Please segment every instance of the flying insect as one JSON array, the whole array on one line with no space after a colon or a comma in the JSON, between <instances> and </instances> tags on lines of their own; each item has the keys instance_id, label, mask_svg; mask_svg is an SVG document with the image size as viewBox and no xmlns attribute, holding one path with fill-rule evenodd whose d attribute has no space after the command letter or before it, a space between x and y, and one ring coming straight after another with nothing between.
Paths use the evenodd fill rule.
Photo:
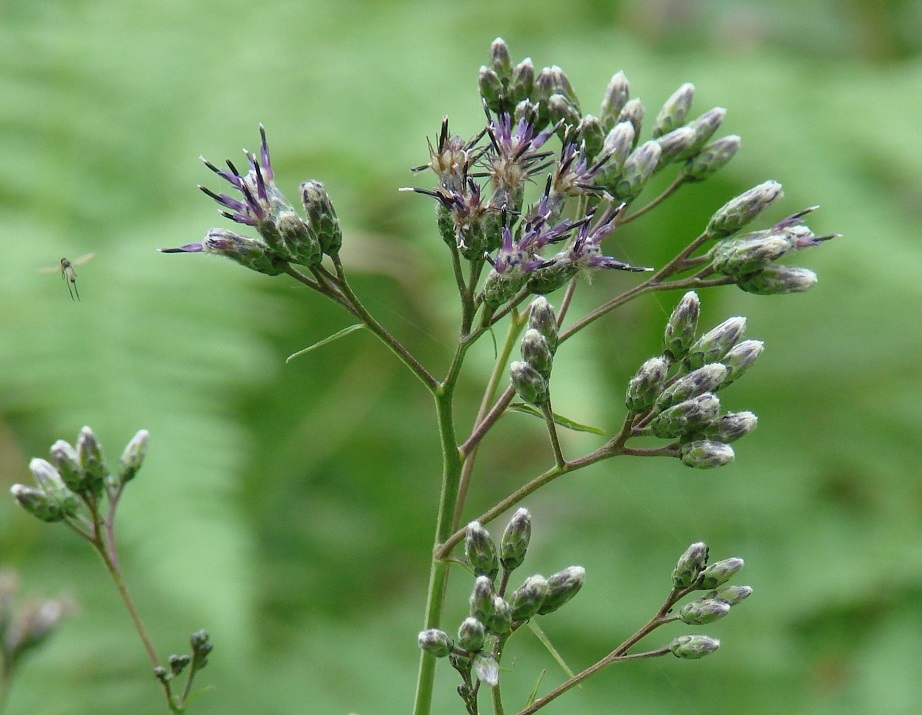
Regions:
<instances>
[{"instance_id":1,"label":"flying insect","mask_svg":"<svg viewBox=\"0 0 922 715\"><path fill-rule=\"evenodd\" d=\"M77 258L72 261L65 257L62 257L57 265L39 269L39 272L46 273L60 271L62 278L66 282L71 299L79 301L80 297L77 288L75 266L79 266L84 264L94 257L95 253L90 252Z\"/></svg>"}]
</instances>

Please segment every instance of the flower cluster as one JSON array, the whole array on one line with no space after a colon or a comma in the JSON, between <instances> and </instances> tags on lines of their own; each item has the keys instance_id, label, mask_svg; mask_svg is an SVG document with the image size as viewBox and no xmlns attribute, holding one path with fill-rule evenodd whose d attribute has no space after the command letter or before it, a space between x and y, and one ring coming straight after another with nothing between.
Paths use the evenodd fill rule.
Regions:
<instances>
[{"instance_id":1,"label":"flower cluster","mask_svg":"<svg viewBox=\"0 0 922 715\"><path fill-rule=\"evenodd\" d=\"M516 591L507 593L511 573L523 564L531 535L531 517L527 509L521 508L513 515L504 532L498 550L490 534L477 522L470 523L466 528L465 553L467 565L476 577L471 595L469 616L460 623L456 638L437 628L423 630L418 637L419 648L438 657L449 657L452 665L460 673L463 683L457 690L466 704L475 703L480 683L495 687L499 679L499 662L505 642L517 630L535 616L547 615L557 610L575 596L583 585L585 570L578 566L570 566L546 578L538 574L527 577Z\"/></svg>"},{"instance_id":2,"label":"flower cluster","mask_svg":"<svg viewBox=\"0 0 922 715\"><path fill-rule=\"evenodd\" d=\"M202 241L170 249L161 249L163 253L202 252L225 256L248 268L269 275L279 275L290 262L313 269L319 265L324 255L337 256L342 242L342 235L337 215L321 182L311 180L303 182L298 188L306 218L301 217L276 185L264 128L260 125L261 140L259 154L245 151L248 167L247 174L242 174L230 159L226 161L227 169L221 169L202 157L205 166L228 183L239 194L239 198L225 193L217 193L204 186L198 187L221 207L221 214L234 222L255 228L261 238L254 238L221 228L212 228Z\"/></svg>"},{"instance_id":3,"label":"flower cluster","mask_svg":"<svg viewBox=\"0 0 922 715\"><path fill-rule=\"evenodd\" d=\"M700 302L695 292L687 292L671 314L665 331L663 355L646 360L630 381L626 393L626 406L632 414L633 435L651 434L661 438L678 440L676 453L686 465L698 468L722 467L735 457L730 443L750 433L757 426L757 417L749 411L720 413L720 401L716 393L730 385L747 371L761 353L764 344L756 340L743 340L746 318L733 316L699 337L697 331Z\"/></svg>"}]
</instances>

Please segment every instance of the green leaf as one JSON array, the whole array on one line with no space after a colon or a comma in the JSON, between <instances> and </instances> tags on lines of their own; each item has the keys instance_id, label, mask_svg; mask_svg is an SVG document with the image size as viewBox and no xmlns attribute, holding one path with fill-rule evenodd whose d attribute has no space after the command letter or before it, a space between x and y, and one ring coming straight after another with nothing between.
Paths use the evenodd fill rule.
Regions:
<instances>
[{"instance_id":1,"label":"green leaf","mask_svg":"<svg viewBox=\"0 0 922 715\"><path fill-rule=\"evenodd\" d=\"M587 425L582 424L558 414L554 412L554 421L558 425L571 430L579 432L586 432L602 436L606 434L602 429ZM525 403L513 403L508 408L510 411L514 411L532 415L544 420L544 416L539 409Z\"/></svg>"},{"instance_id":2,"label":"green leaf","mask_svg":"<svg viewBox=\"0 0 922 715\"><path fill-rule=\"evenodd\" d=\"M527 624L529 628L535 635L538 639L545 647L567 676L569 678L573 678L574 674L561 655L555 648L541 628L534 619L530 619Z\"/></svg>"},{"instance_id":3,"label":"green leaf","mask_svg":"<svg viewBox=\"0 0 922 715\"><path fill-rule=\"evenodd\" d=\"M347 327L328 337L306 348L296 352L291 355L286 359L286 363L290 362L295 358L305 354L345 336L349 334L365 327L364 323L358 323Z\"/></svg>"}]
</instances>

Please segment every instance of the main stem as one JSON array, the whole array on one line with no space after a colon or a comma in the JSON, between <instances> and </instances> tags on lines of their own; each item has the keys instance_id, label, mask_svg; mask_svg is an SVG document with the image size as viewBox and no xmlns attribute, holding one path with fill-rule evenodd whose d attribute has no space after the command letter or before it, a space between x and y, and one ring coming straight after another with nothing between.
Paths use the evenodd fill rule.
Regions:
<instances>
[{"instance_id":1,"label":"main stem","mask_svg":"<svg viewBox=\"0 0 922 715\"><path fill-rule=\"evenodd\" d=\"M434 547L434 551L452 535L453 519L458 497L462 465L453 423L453 402L454 380L441 384L434 393L440 439L443 457L443 469ZM448 562L434 557L431 562L424 629L439 627L444 602L448 573ZM420 662L413 715L429 715L431 709L436 662L436 657L422 650Z\"/></svg>"}]
</instances>

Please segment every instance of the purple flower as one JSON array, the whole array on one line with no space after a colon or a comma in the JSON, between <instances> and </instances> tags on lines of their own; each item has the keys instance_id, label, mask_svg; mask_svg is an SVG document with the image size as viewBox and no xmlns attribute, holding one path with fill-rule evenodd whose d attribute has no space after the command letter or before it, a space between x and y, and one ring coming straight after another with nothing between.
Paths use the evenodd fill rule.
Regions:
<instances>
[{"instance_id":1,"label":"purple flower","mask_svg":"<svg viewBox=\"0 0 922 715\"><path fill-rule=\"evenodd\" d=\"M635 267L611 257L603 255L600 243L616 228L618 218L627 204L623 203L615 207L610 206L603 214L595 224L590 226L589 220L580 225L576 237L569 248L569 259L573 264L586 268L599 268L614 269L638 272L653 270L646 267Z\"/></svg>"}]
</instances>

